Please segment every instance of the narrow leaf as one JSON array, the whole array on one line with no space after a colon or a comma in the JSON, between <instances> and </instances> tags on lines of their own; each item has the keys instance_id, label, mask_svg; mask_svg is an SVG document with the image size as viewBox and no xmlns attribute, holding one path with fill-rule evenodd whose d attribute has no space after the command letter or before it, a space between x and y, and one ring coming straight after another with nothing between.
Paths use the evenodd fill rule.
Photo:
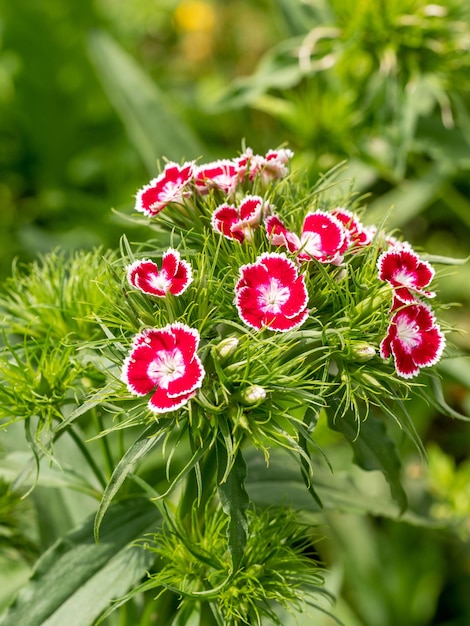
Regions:
<instances>
[{"instance_id":1,"label":"narrow leaf","mask_svg":"<svg viewBox=\"0 0 470 626\"><path fill-rule=\"evenodd\" d=\"M249 503L249 499L245 489L246 471L246 464L242 452L238 450L229 474L224 482L219 482L224 474L227 463L227 453L224 444L218 441L217 446L218 480L218 490L223 510L230 517L227 531L229 547L232 559L232 572L236 571L240 565L245 549L248 529L246 513Z\"/></svg>"},{"instance_id":2,"label":"narrow leaf","mask_svg":"<svg viewBox=\"0 0 470 626\"><path fill-rule=\"evenodd\" d=\"M104 492L96 514L94 528L94 535L97 542L101 534L100 529L101 524L111 502L119 490L125 480L133 470L136 464L157 445L166 432L160 424L153 424L141 434L128 449L115 468L108 484Z\"/></svg>"}]
</instances>

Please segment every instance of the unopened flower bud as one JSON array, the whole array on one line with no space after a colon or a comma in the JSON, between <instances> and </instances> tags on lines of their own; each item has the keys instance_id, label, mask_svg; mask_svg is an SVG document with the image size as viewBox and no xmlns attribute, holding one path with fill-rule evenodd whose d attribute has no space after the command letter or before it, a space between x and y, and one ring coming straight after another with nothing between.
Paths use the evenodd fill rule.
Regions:
<instances>
[{"instance_id":1,"label":"unopened flower bud","mask_svg":"<svg viewBox=\"0 0 470 626\"><path fill-rule=\"evenodd\" d=\"M253 385L240 392L240 399L242 403L248 406L255 405L265 400L266 396L266 390L262 387L258 385Z\"/></svg>"},{"instance_id":2,"label":"unopened flower bud","mask_svg":"<svg viewBox=\"0 0 470 626\"><path fill-rule=\"evenodd\" d=\"M355 342L350 345L351 351L351 357L354 361L365 362L373 358L376 354L376 349L371 344L364 342Z\"/></svg>"},{"instance_id":3,"label":"unopened flower bud","mask_svg":"<svg viewBox=\"0 0 470 626\"><path fill-rule=\"evenodd\" d=\"M214 351L217 356L222 359L228 358L234 354L239 344L239 340L235 337L227 337L214 346Z\"/></svg>"}]
</instances>

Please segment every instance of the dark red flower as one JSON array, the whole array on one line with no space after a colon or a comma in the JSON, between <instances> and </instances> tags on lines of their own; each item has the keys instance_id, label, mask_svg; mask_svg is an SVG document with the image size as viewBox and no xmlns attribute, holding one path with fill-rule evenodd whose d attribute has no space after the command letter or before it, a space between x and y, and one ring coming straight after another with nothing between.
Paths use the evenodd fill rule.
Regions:
<instances>
[{"instance_id":1,"label":"dark red flower","mask_svg":"<svg viewBox=\"0 0 470 626\"><path fill-rule=\"evenodd\" d=\"M240 277L235 288L236 297L235 301L240 318L249 326L258 330L264 327L274 331L279 331L283 332L298 327L305 322L308 316L307 304L308 296L304 276L299 274L295 263L286 257L284 253L266 253L257 258L256 263L244 265L240 269Z\"/></svg>"},{"instance_id":2,"label":"dark red flower","mask_svg":"<svg viewBox=\"0 0 470 626\"><path fill-rule=\"evenodd\" d=\"M127 267L127 275L129 283L134 287L147 294L159 297L164 297L169 293L177 296L182 294L192 281L192 272L190 264L186 261L181 259L178 251L171 248L163 254L161 271L154 262L148 259L138 260Z\"/></svg>"},{"instance_id":3,"label":"dark red flower","mask_svg":"<svg viewBox=\"0 0 470 626\"><path fill-rule=\"evenodd\" d=\"M136 336L130 353L124 362L122 373L122 379L126 384L130 392L138 396L144 396L153 392L148 405L151 411L158 413L165 413L179 408L195 395L197 389L201 386L205 373L202 363L196 353L199 342L199 334L196 330L176 321L160 329L149 329L144 331Z\"/></svg>"},{"instance_id":4,"label":"dark red flower","mask_svg":"<svg viewBox=\"0 0 470 626\"><path fill-rule=\"evenodd\" d=\"M410 378L418 374L421 368L431 366L437 363L441 357L445 346L445 338L436 322L435 318L430 309L424 304L416 303L397 310L392 317L386 337L382 341L380 347L380 355L385 359L393 355L396 370L399 375L405 378Z\"/></svg>"}]
</instances>

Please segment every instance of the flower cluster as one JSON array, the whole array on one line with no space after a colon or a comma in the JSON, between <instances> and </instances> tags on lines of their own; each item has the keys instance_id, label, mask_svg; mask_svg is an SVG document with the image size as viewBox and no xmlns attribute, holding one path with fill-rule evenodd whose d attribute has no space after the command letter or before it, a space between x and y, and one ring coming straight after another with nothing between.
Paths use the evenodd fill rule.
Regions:
<instances>
[{"instance_id":1,"label":"flower cluster","mask_svg":"<svg viewBox=\"0 0 470 626\"><path fill-rule=\"evenodd\" d=\"M410 246L362 223L357 212L340 204L331 206L309 197L291 207L282 185L292 153L288 150L271 150L262 157L248 148L240 157L205 163L168 163L161 174L137 193L135 209L153 218L167 207L165 214L173 232L183 216L189 222L179 235L190 242L194 263L184 259L174 247L164 250L160 263L148 257L132 261L127 268L128 283L143 294L167 299L166 310L172 311L163 328L148 328L136 336L130 353L125 360L122 377L133 395L152 394L148 405L155 414L176 410L196 396L206 377L205 359L216 352L204 348L209 341L230 342L230 351L216 357L225 360L240 348L239 339L244 338L245 357L230 366L223 375L218 365L209 365L209 370L222 376L220 394L210 379L205 397L211 407L230 406L230 397L246 397L248 387L259 389L254 406L273 400L263 385L267 379L273 388L280 388L273 363L271 373L254 381L247 372L249 345L254 332L283 333L292 340L279 353L279 367L286 369L287 355L294 354L291 371L298 377L299 368L305 367L304 379L298 382L299 389L312 388L318 371L319 388L343 361L349 359L358 364L375 359L370 375L359 365L356 380L373 381L377 371L390 372L388 358L393 357L395 373L403 379L417 375L422 367L434 365L441 357L446 341L429 306L421 300L435 296L428 288L435 274L430 264L420 259ZM257 349L268 358L272 343L263 343ZM172 303L191 287L181 306ZM356 369L346 368L339 380L351 375ZM234 336L223 334L227 328L237 329ZM200 229L190 239L197 218ZM200 342L205 356L196 354ZM240 320L247 329L245 336L240 329ZM211 297L210 290L215 283L219 286ZM171 227L172 211L178 216ZM378 368L378 354L385 369ZM302 326L302 334L294 335Z\"/></svg>"},{"instance_id":2,"label":"flower cluster","mask_svg":"<svg viewBox=\"0 0 470 626\"><path fill-rule=\"evenodd\" d=\"M393 355L397 372L403 378L410 378L418 374L421 368L431 366L439 361L445 346L445 338L429 306L421 301L419 297L433 298L436 294L426 290L434 276L434 270L428 262L421 260L408 244L394 244L378 258L379 278L392 286L393 290L392 316L387 333L380 346L380 354L385 359Z\"/></svg>"},{"instance_id":3,"label":"flower cluster","mask_svg":"<svg viewBox=\"0 0 470 626\"><path fill-rule=\"evenodd\" d=\"M153 217L163 210L167 205L174 203L180 203L192 195L206 195L212 190L217 189L228 196L232 196L238 185L245 180L251 181L258 179L266 186L271 181L287 175L287 164L293 153L288 150L270 150L265 156L254 155L251 149L247 149L240 157L231 160L227 159L222 159L206 164L198 165L194 162L187 162L181 165L170 161L159 176L153 179L136 194L135 210L143 213L149 217Z\"/></svg>"}]
</instances>

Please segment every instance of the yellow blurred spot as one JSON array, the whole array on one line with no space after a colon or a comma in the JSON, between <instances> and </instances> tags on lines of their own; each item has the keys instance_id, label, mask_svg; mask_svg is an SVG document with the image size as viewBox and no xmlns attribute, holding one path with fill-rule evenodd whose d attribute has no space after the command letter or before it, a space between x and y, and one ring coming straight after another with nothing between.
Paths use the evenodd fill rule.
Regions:
<instances>
[{"instance_id":1,"label":"yellow blurred spot","mask_svg":"<svg viewBox=\"0 0 470 626\"><path fill-rule=\"evenodd\" d=\"M214 30L216 23L216 16L215 11L212 5L201 0L183 0L177 7L175 11L174 16L176 26L180 31L193 32L209 32Z\"/></svg>"}]
</instances>

